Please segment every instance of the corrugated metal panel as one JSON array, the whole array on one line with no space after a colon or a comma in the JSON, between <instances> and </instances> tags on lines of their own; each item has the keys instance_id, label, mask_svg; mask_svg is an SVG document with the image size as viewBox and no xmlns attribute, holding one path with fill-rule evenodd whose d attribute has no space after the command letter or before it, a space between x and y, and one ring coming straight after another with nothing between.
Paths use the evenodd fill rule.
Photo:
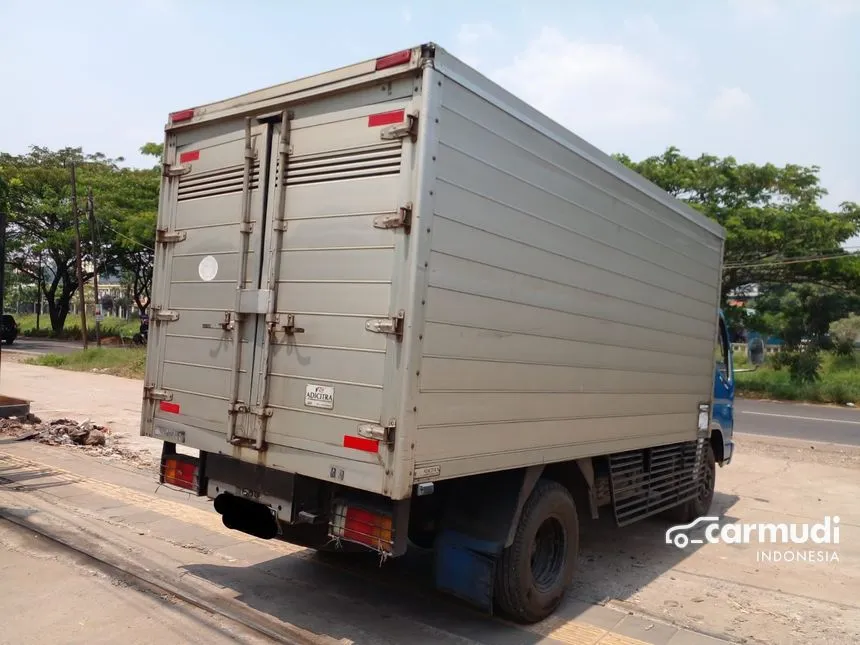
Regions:
<instances>
[{"instance_id":1,"label":"corrugated metal panel","mask_svg":"<svg viewBox=\"0 0 860 645\"><path fill-rule=\"evenodd\" d=\"M669 208L447 78L443 82L433 219L418 405L417 465L440 464L443 477L625 450L665 442L695 439L697 403L710 398L722 244L721 238L686 215ZM493 93L493 85L485 81L482 90Z\"/></svg>"}]
</instances>

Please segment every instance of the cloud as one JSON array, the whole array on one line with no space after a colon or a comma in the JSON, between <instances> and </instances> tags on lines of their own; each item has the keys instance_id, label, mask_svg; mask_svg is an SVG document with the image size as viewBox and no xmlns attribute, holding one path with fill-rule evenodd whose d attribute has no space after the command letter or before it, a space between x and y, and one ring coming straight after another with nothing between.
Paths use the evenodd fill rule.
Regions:
<instances>
[{"instance_id":1,"label":"cloud","mask_svg":"<svg viewBox=\"0 0 860 645\"><path fill-rule=\"evenodd\" d=\"M845 17L856 13L860 13L860 0L818 0L819 6L828 14L835 17Z\"/></svg>"},{"instance_id":2,"label":"cloud","mask_svg":"<svg viewBox=\"0 0 860 645\"><path fill-rule=\"evenodd\" d=\"M860 0L797 0L790 2L783 0L728 0L730 6L739 22L747 24L755 24L763 22L771 22L789 13L806 10L810 10L814 13L819 12L829 17L841 18L860 12Z\"/></svg>"},{"instance_id":3,"label":"cloud","mask_svg":"<svg viewBox=\"0 0 860 645\"><path fill-rule=\"evenodd\" d=\"M575 131L586 132L607 127L647 125L670 122L676 116L673 104L677 90L674 82L651 61L621 44L594 43L568 39L555 28L545 27L509 65L490 74L496 81L525 100Z\"/></svg>"},{"instance_id":4,"label":"cloud","mask_svg":"<svg viewBox=\"0 0 860 645\"><path fill-rule=\"evenodd\" d=\"M494 27L490 23L483 23L465 24L461 25L457 35L457 39L460 45L467 47L477 45L482 41L495 37L497 33Z\"/></svg>"},{"instance_id":5,"label":"cloud","mask_svg":"<svg viewBox=\"0 0 860 645\"><path fill-rule=\"evenodd\" d=\"M723 88L711 102L706 110L706 114L709 119L719 121L723 121L730 120L742 117L750 113L754 107L754 103L751 97L741 89L737 87Z\"/></svg>"},{"instance_id":6,"label":"cloud","mask_svg":"<svg viewBox=\"0 0 860 645\"><path fill-rule=\"evenodd\" d=\"M780 3L776 0L729 0L729 4L734 11L736 16L741 22L750 23L770 20L776 17L780 11Z\"/></svg>"},{"instance_id":7,"label":"cloud","mask_svg":"<svg viewBox=\"0 0 860 645\"><path fill-rule=\"evenodd\" d=\"M659 35L660 31L658 24L651 15L646 14L635 16L625 18L622 24L624 30L632 35L639 35L651 38Z\"/></svg>"},{"instance_id":8,"label":"cloud","mask_svg":"<svg viewBox=\"0 0 860 645\"><path fill-rule=\"evenodd\" d=\"M412 20L412 11L408 8L403 8L401 12L401 17L404 23L410 23Z\"/></svg>"},{"instance_id":9,"label":"cloud","mask_svg":"<svg viewBox=\"0 0 860 645\"><path fill-rule=\"evenodd\" d=\"M491 23L482 23L464 24L460 26L456 39L458 44L457 49L457 55L465 62L474 67L480 67L482 63L482 55L485 49L491 45L496 40L498 33Z\"/></svg>"}]
</instances>

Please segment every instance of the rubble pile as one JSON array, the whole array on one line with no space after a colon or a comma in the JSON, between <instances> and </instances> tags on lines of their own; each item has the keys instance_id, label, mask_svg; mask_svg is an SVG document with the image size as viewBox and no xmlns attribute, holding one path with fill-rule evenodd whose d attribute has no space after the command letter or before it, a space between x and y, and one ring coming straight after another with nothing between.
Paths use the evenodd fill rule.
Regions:
<instances>
[{"instance_id":1,"label":"rubble pile","mask_svg":"<svg viewBox=\"0 0 860 645\"><path fill-rule=\"evenodd\" d=\"M95 447L106 445L109 430L90 421L79 422L63 418L44 423L36 416L29 414L25 417L4 419L0 419L0 435L11 437L18 441L31 440L50 445L80 446Z\"/></svg>"},{"instance_id":2,"label":"rubble pile","mask_svg":"<svg viewBox=\"0 0 860 645\"><path fill-rule=\"evenodd\" d=\"M120 460L130 463L139 468L148 469L154 465L151 455L124 447L118 437L112 435L110 429L87 420L80 422L64 418L55 419L48 422L43 422L33 414L29 414L25 417L4 419L0 417L0 438L10 438L16 441L33 441L54 446L68 446L84 450L91 455L112 460Z\"/></svg>"}]
</instances>

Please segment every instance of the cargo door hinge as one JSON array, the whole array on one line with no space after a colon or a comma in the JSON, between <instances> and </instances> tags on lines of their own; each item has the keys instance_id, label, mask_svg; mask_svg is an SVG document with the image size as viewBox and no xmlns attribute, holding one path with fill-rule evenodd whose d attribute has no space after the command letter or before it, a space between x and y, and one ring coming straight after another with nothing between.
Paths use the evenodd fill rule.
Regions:
<instances>
[{"instance_id":1,"label":"cargo door hinge","mask_svg":"<svg viewBox=\"0 0 860 645\"><path fill-rule=\"evenodd\" d=\"M360 424L357 431L358 435L365 438L373 439L385 444L390 444L394 442L396 426L396 419L389 419L386 425L378 424Z\"/></svg>"},{"instance_id":2,"label":"cargo door hinge","mask_svg":"<svg viewBox=\"0 0 860 645\"><path fill-rule=\"evenodd\" d=\"M402 139L408 137L414 140L417 135L418 116L413 114L408 114L404 121L381 129L380 134L380 138L384 140L391 140Z\"/></svg>"},{"instance_id":3,"label":"cargo door hinge","mask_svg":"<svg viewBox=\"0 0 860 645\"><path fill-rule=\"evenodd\" d=\"M388 334L396 336L398 340L402 340L405 316L405 312L401 309L396 316L382 319L371 319L366 321L365 325L365 329L370 332Z\"/></svg>"},{"instance_id":4,"label":"cargo door hinge","mask_svg":"<svg viewBox=\"0 0 860 645\"><path fill-rule=\"evenodd\" d=\"M169 165L165 164L162 168L163 177L169 178L182 176L190 173L192 168L190 164L179 164Z\"/></svg>"},{"instance_id":5,"label":"cargo door hinge","mask_svg":"<svg viewBox=\"0 0 860 645\"><path fill-rule=\"evenodd\" d=\"M158 389L153 386L144 386L144 400L149 401L171 401L173 398L173 393L162 389Z\"/></svg>"},{"instance_id":6,"label":"cargo door hinge","mask_svg":"<svg viewBox=\"0 0 860 645\"><path fill-rule=\"evenodd\" d=\"M181 242L186 240L187 235L186 231L170 231L166 229L157 229L156 236L156 242L163 244L171 244Z\"/></svg>"},{"instance_id":7,"label":"cargo door hinge","mask_svg":"<svg viewBox=\"0 0 860 645\"><path fill-rule=\"evenodd\" d=\"M412 217L412 203L408 203L399 208L397 212L376 216L373 221L373 227L381 229L390 229L403 227L406 233L410 233Z\"/></svg>"},{"instance_id":8,"label":"cargo door hinge","mask_svg":"<svg viewBox=\"0 0 860 645\"><path fill-rule=\"evenodd\" d=\"M178 320L180 316L179 311L164 309L160 306L154 306L151 308L152 316L156 322L172 322Z\"/></svg>"}]
</instances>

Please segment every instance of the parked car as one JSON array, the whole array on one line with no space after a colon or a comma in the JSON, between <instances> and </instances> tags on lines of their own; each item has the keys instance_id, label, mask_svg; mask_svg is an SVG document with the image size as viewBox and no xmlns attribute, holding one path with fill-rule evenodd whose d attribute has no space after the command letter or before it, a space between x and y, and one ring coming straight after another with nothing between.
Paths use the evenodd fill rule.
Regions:
<instances>
[{"instance_id":1,"label":"parked car","mask_svg":"<svg viewBox=\"0 0 860 645\"><path fill-rule=\"evenodd\" d=\"M13 344L17 337L19 332L19 327L13 316L7 314L2 316L2 322L0 322L0 338L7 344Z\"/></svg>"}]
</instances>

